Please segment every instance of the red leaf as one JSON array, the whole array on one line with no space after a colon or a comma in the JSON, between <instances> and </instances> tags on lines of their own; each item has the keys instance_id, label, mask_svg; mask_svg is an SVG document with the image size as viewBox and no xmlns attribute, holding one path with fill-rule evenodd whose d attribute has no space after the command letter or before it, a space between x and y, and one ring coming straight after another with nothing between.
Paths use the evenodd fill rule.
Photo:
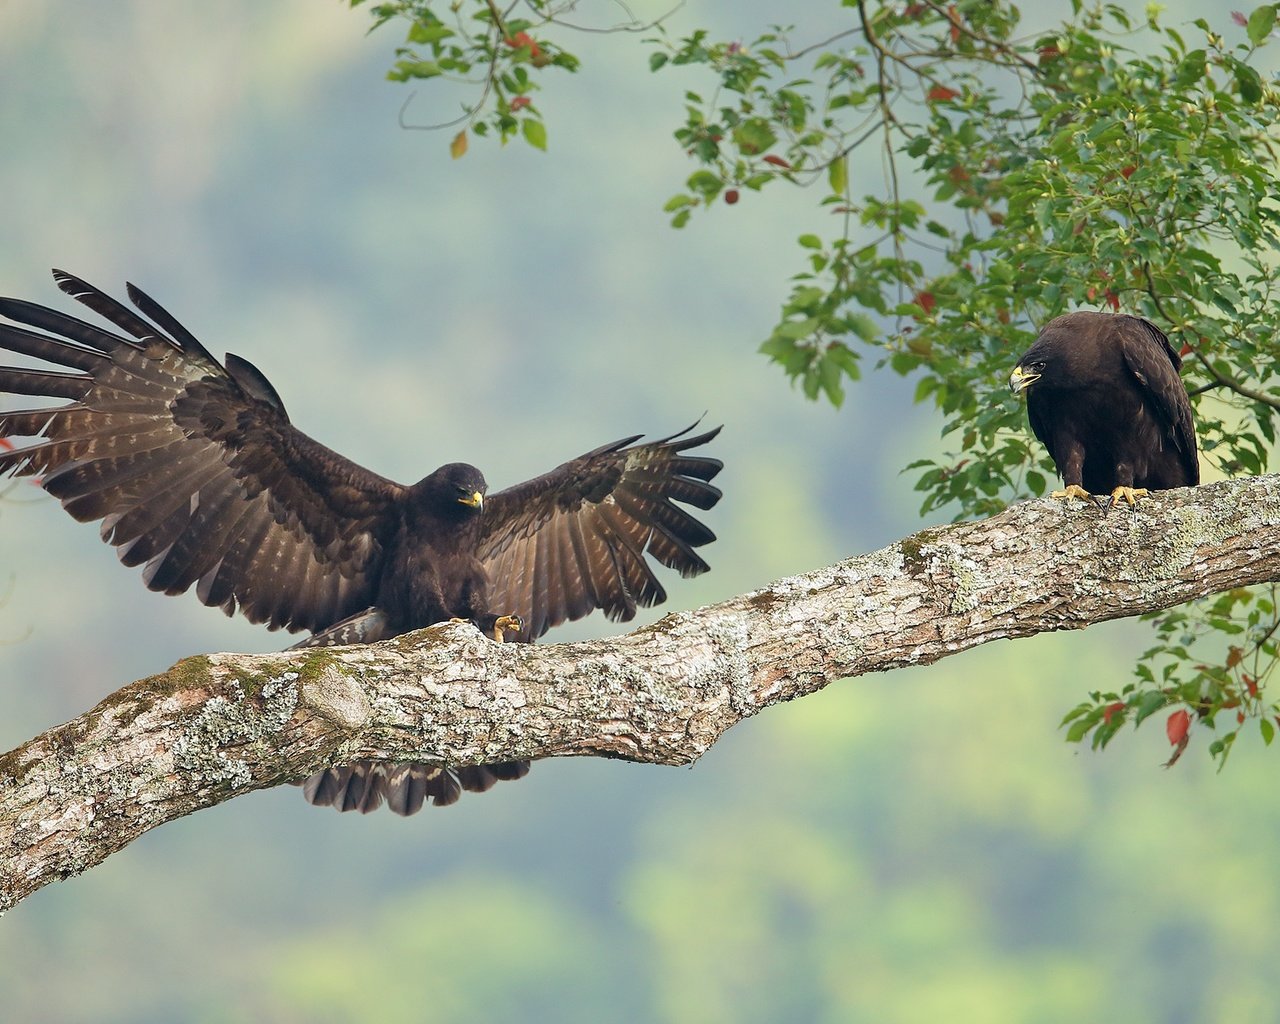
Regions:
<instances>
[{"instance_id":1,"label":"red leaf","mask_svg":"<svg viewBox=\"0 0 1280 1024\"><path fill-rule=\"evenodd\" d=\"M1124 710L1126 706L1123 702L1115 702L1106 706L1103 711L1104 724L1110 724L1111 720L1115 714Z\"/></svg>"},{"instance_id":2,"label":"red leaf","mask_svg":"<svg viewBox=\"0 0 1280 1024\"><path fill-rule=\"evenodd\" d=\"M1118 313L1120 306L1120 301L1118 295L1110 290L1107 290L1104 295L1104 299L1107 305L1111 306L1112 310Z\"/></svg>"},{"instance_id":3,"label":"red leaf","mask_svg":"<svg viewBox=\"0 0 1280 1024\"><path fill-rule=\"evenodd\" d=\"M1183 708L1172 713L1169 717L1166 724L1166 734L1171 745L1178 746L1183 745L1187 737L1190 721L1189 713Z\"/></svg>"},{"instance_id":4,"label":"red leaf","mask_svg":"<svg viewBox=\"0 0 1280 1024\"><path fill-rule=\"evenodd\" d=\"M924 290L917 293L914 297L913 301L922 308L926 314L931 313L936 306L936 299L931 291Z\"/></svg>"},{"instance_id":5,"label":"red leaf","mask_svg":"<svg viewBox=\"0 0 1280 1024\"><path fill-rule=\"evenodd\" d=\"M727 204L732 205L737 203L739 199L739 192L735 189L727 189L724 194L724 200Z\"/></svg>"},{"instance_id":6,"label":"red leaf","mask_svg":"<svg viewBox=\"0 0 1280 1024\"><path fill-rule=\"evenodd\" d=\"M1232 10L1231 15L1232 20L1238 25L1242 27L1248 27L1248 18L1241 12Z\"/></svg>"},{"instance_id":7,"label":"red leaf","mask_svg":"<svg viewBox=\"0 0 1280 1024\"><path fill-rule=\"evenodd\" d=\"M764 162L786 169L791 169L792 165L788 161L781 157L774 154L770 154L763 157Z\"/></svg>"},{"instance_id":8,"label":"red leaf","mask_svg":"<svg viewBox=\"0 0 1280 1024\"><path fill-rule=\"evenodd\" d=\"M521 31L511 37L507 37L504 41L510 47L514 48L529 47L531 57L537 57L541 55L541 51L536 41L531 38L527 32Z\"/></svg>"},{"instance_id":9,"label":"red leaf","mask_svg":"<svg viewBox=\"0 0 1280 1024\"><path fill-rule=\"evenodd\" d=\"M1244 724L1245 720L1245 714L1243 710L1237 711L1237 720L1238 724Z\"/></svg>"},{"instance_id":10,"label":"red leaf","mask_svg":"<svg viewBox=\"0 0 1280 1024\"><path fill-rule=\"evenodd\" d=\"M1184 343L1179 353L1180 358L1184 358L1193 352L1192 346L1188 343Z\"/></svg>"},{"instance_id":11,"label":"red leaf","mask_svg":"<svg viewBox=\"0 0 1280 1024\"><path fill-rule=\"evenodd\" d=\"M0 449L9 450L14 450L14 445L4 437L0 437Z\"/></svg>"},{"instance_id":12,"label":"red leaf","mask_svg":"<svg viewBox=\"0 0 1280 1024\"><path fill-rule=\"evenodd\" d=\"M1121 176L1128 180L1136 170L1136 165L1129 165L1120 170Z\"/></svg>"},{"instance_id":13,"label":"red leaf","mask_svg":"<svg viewBox=\"0 0 1280 1024\"><path fill-rule=\"evenodd\" d=\"M934 85L929 90L926 96L927 100L931 102L946 102L956 99L960 94L956 91L945 86L939 85Z\"/></svg>"},{"instance_id":14,"label":"red leaf","mask_svg":"<svg viewBox=\"0 0 1280 1024\"><path fill-rule=\"evenodd\" d=\"M514 112L524 108L531 104L531 99L527 96L521 95L513 98L510 103L510 110Z\"/></svg>"},{"instance_id":15,"label":"red leaf","mask_svg":"<svg viewBox=\"0 0 1280 1024\"><path fill-rule=\"evenodd\" d=\"M953 45L958 44L961 34L959 23L959 17L955 4L950 4L947 9L947 15L951 22L950 31L950 38Z\"/></svg>"},{"instance_id":16,"label":"red leaf","mask_svg":"<svg viewBox=\"0 0 1280 1024\"><path fill-rule=\"evenodd\" d=\"M1242 674L1242 678L1251 697L1255 698L1258 696L1259 688L1255 678L1247 674Z\"/></svg>"},{"instance_id":17,"label":"red leaf","mask_svg":"<svg viewBox=\"0 0 1280 1024\"><path fill-rule=\"evenodd\" d=\"M925 3L912 3L907 5L903 12L903 16L907 18L916 18L923 14L928 9Z\"/></svg>"}]
</instances>

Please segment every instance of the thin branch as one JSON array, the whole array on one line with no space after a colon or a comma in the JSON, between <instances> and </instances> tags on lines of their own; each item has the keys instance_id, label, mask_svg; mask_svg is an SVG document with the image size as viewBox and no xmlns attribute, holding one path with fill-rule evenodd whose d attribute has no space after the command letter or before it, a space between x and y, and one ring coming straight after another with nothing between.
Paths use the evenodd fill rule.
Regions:
<instances>
[{"instance_id":1,"label":"thin branch","mask_svg":"<svg viewBox=\"0 0 1280 1024\"><path fill-rule=\"evenodd\" d=\"M649 21L642 23L638 22L634 13L621 0L614 0L615 4L623 10L629 19L625 22L602 28L593 27L570 22L563 19L559 12L553 11L544 16L546 21L577 32L589 34L612 34L618 32L633 33L652 30L660 26L685 6L685 0L680 0L665 12Z\"/></svg>"}]
</instances>

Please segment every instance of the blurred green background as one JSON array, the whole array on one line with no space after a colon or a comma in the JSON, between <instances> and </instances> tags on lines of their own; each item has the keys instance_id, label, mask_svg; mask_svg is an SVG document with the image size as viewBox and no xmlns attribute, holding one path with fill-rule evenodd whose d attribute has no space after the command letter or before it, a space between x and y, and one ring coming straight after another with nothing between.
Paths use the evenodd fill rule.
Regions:
<instances>
[{"instance_id":1,"label":"blurred green background","mask_svg":"<svg viewBox=\"0 0 1280 1024\"><path fill-rule=\"evenodd\" d=\"M1221 777L1195 748L1171 771L1158 723L1099 757L1063 744L1057 720L1088 687L1122 685L1146 635L1131 623L990 646L930 668L852 680L739 727L689 771L581 759L538 763L528 779L408 820L313 810L292 787L247 796L154 831L85 876L46 888L0 920L0 1019L7 1021L1026 1021L1238 1022L1279 1020L1274 979L1280 948L1280 886L1274 866L1280 806L1267 756L1250 735ZM120 295L126 277L148 290L216 352L237 351L269 374L301 429L376 470L409 483L444 461L475 461L498 489L625 433L674 431L700 415L727 426L714 451L726 462L708 576L670 583L670 608L696 606L890 542L922 525L903 464L937 449L937 419L909 403L911 383L883 375L853 389L843 411L807 404L755 353L798 266L794 237L822 225L807 196L753 195L673 233L659 207L691 170L670 135L693 77L650 76L634 36L575 39L585 71L547 83L550 153L478 142L461 162L448 159L449 134L400 130L396 116L409 92L382 78L399 36L336 2L0 1L0 292L70 308L47 274L56 265ZM80 713L117 687L197 652L274 650L288 640L183 599L151 595L97 538L29 484L17 483L0 505L0 750ZM777 17L773 3L715 0L679 10L672 25L751 37ZM420 124L453 116L457 99L418 93L405 115ZM609 634L622 628L591 619L550 639ZM811 4L814 36L835 24L836 4ZM585 5L579 19L605 25L620 16L607 5Z\"/></svg>"}]
</instances>

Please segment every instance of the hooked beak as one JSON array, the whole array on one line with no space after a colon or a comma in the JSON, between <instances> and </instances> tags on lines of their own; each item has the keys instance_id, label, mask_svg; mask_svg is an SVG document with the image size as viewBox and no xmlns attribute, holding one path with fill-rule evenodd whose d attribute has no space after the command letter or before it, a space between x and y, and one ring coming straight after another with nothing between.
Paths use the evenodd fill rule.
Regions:
<instances>
[{"instance_id":1,"label":"hooked beak","mask_svg":"<svg viewBox=\"0 0 1280 1024\"><path fill-rule=\"evenodd\" d=\"M1011 392L1015 395L1019 395L1042 376L1038 373L1024 371L1021 365L1017 365L1012 371L1009 378L1009 385Z\"/></svg>"},{"instance_id":2,"label":"hooked beak","mask_svg":"<svg viewBox=\"0 0 1280 1024\"><path fill-rule=\"evenodd\" d=\"M482 494L477 491L469 495L465 495L458 498L458 502L470 508L474 508L480 512L483 508L484 499Z\"/></svg>"}]
</instances>

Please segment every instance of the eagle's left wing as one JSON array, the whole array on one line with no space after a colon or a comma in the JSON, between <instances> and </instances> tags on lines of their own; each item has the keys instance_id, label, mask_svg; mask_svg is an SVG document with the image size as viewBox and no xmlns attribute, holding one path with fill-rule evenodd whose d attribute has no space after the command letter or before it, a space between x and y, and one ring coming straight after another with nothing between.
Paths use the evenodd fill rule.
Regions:
<instances>
[{"instance_id":1,"label":"eagle's left wing","mask_svg":"<svg viewBox=\"0 0 1280 1024\"><path fill-rule=\"evenodd\" d=\"M602 446L532 480L492 495L475 521L477 552L490 577L489 604L494 613L519 615L524 622L521 632L508 639L532 641L556 624L582 617L598 607L612 620L631 620L638 607L662 603L667 596L645 555L689 578L710 568L694 549L714 540L714 533L676 502L707 510L716 504L722 493L710 483L723 466L719 459L685 454L715 438L719 427L690 437L692 427L672 436L635 445L639 435Z\"/></svg>"}]
</instances>

